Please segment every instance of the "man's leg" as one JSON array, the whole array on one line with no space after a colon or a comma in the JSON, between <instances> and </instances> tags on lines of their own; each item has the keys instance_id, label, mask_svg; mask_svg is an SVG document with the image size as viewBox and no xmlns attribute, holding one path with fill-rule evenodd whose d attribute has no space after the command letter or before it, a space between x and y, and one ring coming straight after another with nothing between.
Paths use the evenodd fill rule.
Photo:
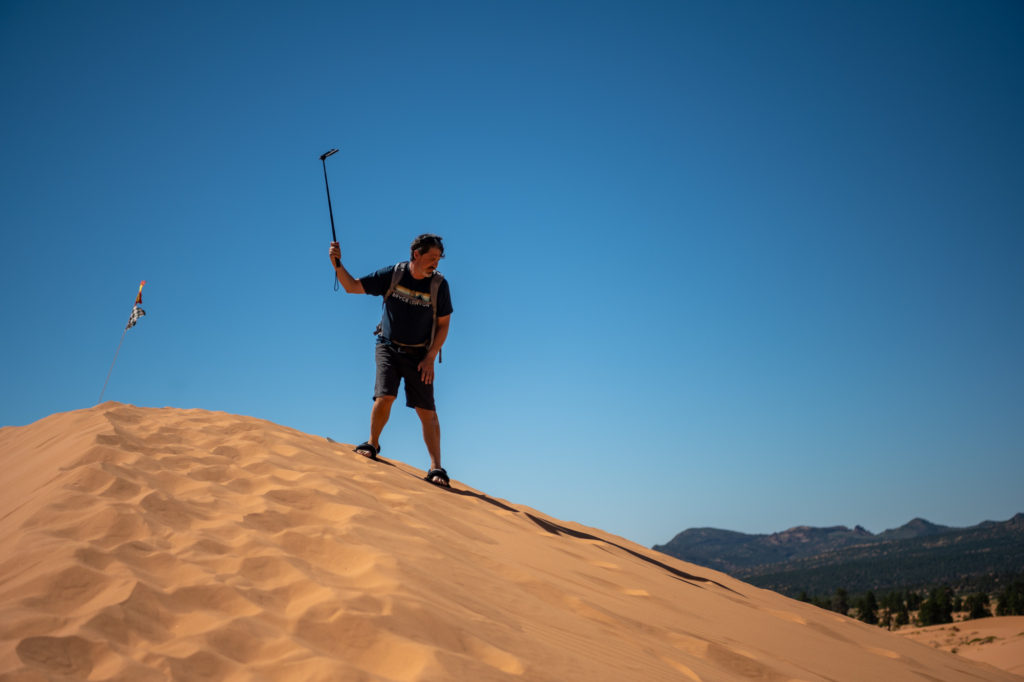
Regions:
<instances>
[{"instance_id":1,"label":"man's leg","mask_svg":"<svg viewBox=\"0 0 1024 682\"><path fill-rule=\"evenodd\" d=\"M441 469L440 426L436 411L417 407L416 411L422 423L424 441L428 450L431 460L431 467L434 469Z\"/></svg>"},{"instance_id":2,"label":"man's leg","mask_svg":"<svg viewBox=\"0 0 1024 682\"><path fill-rule=\"evenodd\" d=\"M378 342L375 347L375 354L376 374L374 392L374 400L371 414L370 437L368 441L379 453L380 449L379 438L390 417L392 406L396 398L401 379L401 372L399 359L389 345Z\"/></svg>"},{"instance_id":3,"label":"man's leg","mask_svg":"<svg viewBox=\"0 0 1024 682\"><path fill-rule=\"evenodd\" d=\"M371 414L371 421L370 438L368 442L375 448L379 450L379 438L390 416L392 406L397 396L391 396L385 395L375 397Z\"/></svg>"}]
</instances>

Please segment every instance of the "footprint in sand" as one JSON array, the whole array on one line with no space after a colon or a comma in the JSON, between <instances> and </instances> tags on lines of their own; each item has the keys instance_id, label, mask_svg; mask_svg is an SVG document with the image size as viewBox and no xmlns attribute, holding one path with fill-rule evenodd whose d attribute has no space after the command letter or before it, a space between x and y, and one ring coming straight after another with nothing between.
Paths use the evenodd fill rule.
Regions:
<instances>
[{"instance_id":1,"label":"footprint in sand","mask_svg":"<svg viewBox=\"0 0 1024 682\"><path fill-rule=\"evenodd\" d=\"M306 511L310 511L320 507L325 503L319 497L318 491L298 488L291 488L289 489L277 489L266 492L263 496L266 500L289 507Z\"/></svg>"},{"instance_id":2,"label":"footprint in sand","mask_svg":"<svg viewBox=\"0 0 1024 682\"><path fill-rule=\"evenodd\" d=\"M167 595L166 606L175 612L190 615L200 611L205 611L221 613L228 615L251 615L256 612L252 604L245 599L232 587L216 584L210 585L193 585L180 588Z\"/></svg>"},{"instance_id":3,"label":"footprint in sand","mask_svg":"<svg viewBox=\"0 0 1024 682\"><path fill-rule=\"evenodd\" d=\"M668 638L673 647L680 650L691 656L702 659L706 657L711 643L702 638L696 637L686 634L674 632L669 632Z\"/></svg>"},{"instance_id":4,"label":"footprint in sand","mask_svg":"<svg viewBox=\"0 0 1024 682\"><path fill-rule=\"evenodd\" d=\"M309 515L304 515L289 511L284 513L274 510L247 514L243 517L242 526L270 534L275 534L289 529L302 527L310 524Z\"/></svg>"},{"instance_id":5,"label":"footprint in sand","mask_svg":"<svg viewBox=\"0 0 1024 682\"><path fill-rule=\"evenodd\" d=\"M381 628L380 618L342 612L322 620L317 612L309 611L297 620L294 636L313 650L336 659L343 660L372 675L402 682L416 680L428 666L434 663L437 649L411 640Z\"/></svg>"},{"instance_id":6,"label":"footprint in sand","mask_svg":"<svg viewBox=\"0 0 1024 682\"><path fill-rule=\"evenodd\" d=\"M609 562L597 560L592 560L588 562L594 566L611 570L621 570L621 567L617 564Z\"/></svg>"},{"instance_id":7,"label":"footprint in sand","mask_svg":"<svg viewBox=\"0 0 1024 682\"><path fill-rule=\"evenodd\" d=\"M616 618L611 614L599 609L590 603L578 597L570 595L563 595L561 601L567 606L576 614L588 619L608 625L612 625L616 623Z\"/></svg>"},{"instance_id":8,"label":"footprint in sand","mask_svg":"<svg viewBox=\"0 0 1024 682\"><path fill-rule=\"evenodd\" d=\"M114 499L120 501L126 501L136 497L141 493L141 487L135 483L120 477L116 477L114 481L101 493L102 496Z\"/></svg>"},{"instance_id":9,"label":"footprint in sand","mask_svg":"<svg viewBox=\"0 0 1024 682\"><path fill-rule=\"evenodd\" d=\"M234 620L206 634L204 639L211 649L238 663L250 664L269 657L278 658L286 653L291 646L291 641L273 626L257 617L247 617Z\"/></svg>"},{"instance_id":10,"label":"footprint in sand","mask_svg":"<svg viewBox=\"0 0 1024 682\"><path fill-rule=\"evenodd\" d=\"M21 602L24 606L42 611L69 614L100 596L117 585L117 581L113 580L105 574L83 566L73 565L58 572L42 575L19 589L22 593L32 595L24 598Z\"/></svg>"},{"instance_id":11,"label":"footprint in sand","mask_svg":"<svg viewBox=\"0 0 1024 682\"><path fill-rule=\"evenodd\" d=\"M240 668L238 664L223 657L208 651L200 651L184 658L177 658L169 657L168 660L173 680L199 681L210 680L210 681L227 679Z\"/></svg>"},{"instance_id":12,"label":"footprint in sand","mask_svg":"<svg viewBox=\"0 0 1024 682\"><path fill-rule=\"evenodd\" d=\"M295 531L287 531L275 538L283 551L288 554L323 573L343 579L346 583L356 588L377 585L382 580L391 580L383 576L390 575L390 571L382 571L381 568L393 568L396 563L395 557L389 553L367 545L360 545L349 542L334 534L323 534L315 536Z\"/></svg>"},{"instance_id":13,"label":"footprint in sand","mask_svg":"<svg viewBox=\"0 0 1024 682\"><path fill-rule=\"evenodd\" d=\"M85 493L94 493L105 487L110 485L115 479L114 475L104 470L101 466L94 465L79 467L71 473L69 480L63 487L68 490Z\"/></svg>"},{"instance_id":14,"label":"footprint in sand","mask_svg":"<svg viewBox=\"0 0 1024 682\"><path fill-rule=\"evenodd\" d=\"M198 515L191 511L189 507L179 501L165 496L158 492L153 492L143 498L140 504L146 519L181 532L189 528Z\"/></svg>"},{"instance_id":15,"label":"footprint in sand","mask_svg":"<svg viewBox=\"0 0 1024 682\"><path fill-rule=\"evenodd\" d=\"M119 603L104 608L84 625L83 632L94 633L104 640L124 645L140 640L155 643L162 643L173 639L174 616L163 607L162 600L163 595L147 585L138 582L128 597Z\"/></svg>"},{"instance_id":16,"label":"footprint in sand","mask_svg":"<svg viewBox=\"0 0 1024 682\"><path fill-rule=\"evenodd\" d=\"M61 637L40 636L22 639L15 649L20 660L30 667L43 670L49 673L64 676L74 676L79 679L85 679L92 672L95 654L100 647L96 644L77 636Z\"/></svg>"},{"instance_id":17,"label":"footprint in sand","mask_svg":"<svg viewBox=\"0 0 1024 682\"><path fill-rule=\"evenodd\" d=\"M470 636L464 642L466 651L471 657L507 674L516 675L522 675L525 669L521 660L517 657L480 639Z\"/></svg>"},{"instance_id":18,"label":"footprint in sand","mask_svg":"<svg viewBox=\"0 0 1024 682\"><path fill-rule=\"evenodd\" d=\"M807 625L807 621L803 618L790 612L779 610L767 609L767 612L776 617L788 621L803 625Z\"/></svg>"},{"instance_id":19,"label":"footprint in sand","mask_svg":"<svg viewBox=\"0 0 1024 682\"><path fill-rule=\"evenodd\" d=\"M262 587L275 587L288 584L305 578L305 574L283 556L265 555L267 556L249 557L244 559L238 572L241 576Z\"/></svg>"},{"instance_id":20,"label":"footprint in sand","mask_svg":"<svg viewBox=\"0 0 1024 682\"><path fill-rule=\"evenodd\" d=\"M212 450L213 455L226 459L232 462L241 458L241 452L236 448L225 445L219 445Z\"/></svg>"},{"instance_id":21,"label":"footprint in sand","mask_svg":"<svg viewBox=\"0 0 1024 682\"><path fill-rule=\"evenodd\" d=\"M195 481L222 483L232 478L230 466L214 465L213 466L197 467L190 469L187 476Z\"/></svg>"},{"instance_id":22,"label":"footprint in sand","mask_svg":"<svg viewBox=\"0 0 1024 682\"><path fill-rule=\"evenodd\" d=\"M177 559L171 554L164 552L149 544L141 541L130 541L117 546L110 554L129 568L139 568L151 572L160 572L174 570Z\"/></svg>"},{"instance_id":23,"label":"footprint in sand","mask_svg":"<svg viewBox=\"0 0 1024 682\"><path fill-rule=\"evenodd\" d=\"M190 471L195 467L196 461L194 457L190 456L174 454L169 454L158 457L157 461L160 467L165 470L169 471L186 473Z\"/></svg>"},{"instance_id":24,"label":"footprint in sand","mask_svg":"<svg viewBox=\"0 0 1024 682\"><path fill-rule=\"evenodd\" d=\"M703 682L702 678L690 668L682 663L666 657L662 657L660 659L669 665L677 671L681 673L694 682Z\"/></svg>"},{"instance_id":25,"label":"footprint in sand","mask_svg":"<svg viewBox=\"0 0 1024 682\"><path fill-rule=\"evenodd\" d=\"M76 515L62 514L54 515L51 511L29 520L24 527L34 527L45 521L53 529L45 532L54 537L69 538L102 547L111 547L142 536L149 532L144 519L129 505L117 505L84 507Z\"/></svg>"},{"instance_id":26,"label":"footprint in sand","mask_svg":"<svg viewBox=\"0 0 1024 682\"><path fill-rule=\"evenodd\" d=\"M755 659L753 654L711 642L708 648L708 657L717 667L731 672L740 677L763 680L767 680L771 682L788 682L792 678Z\"/></svg>"}]
</instances>

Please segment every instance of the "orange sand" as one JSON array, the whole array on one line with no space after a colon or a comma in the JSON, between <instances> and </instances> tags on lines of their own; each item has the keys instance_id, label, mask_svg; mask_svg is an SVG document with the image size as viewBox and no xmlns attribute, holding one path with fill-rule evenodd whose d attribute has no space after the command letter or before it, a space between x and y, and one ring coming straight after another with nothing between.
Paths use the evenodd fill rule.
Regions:
<instances>
[{"instance_id":1,"label":"orange sand","mask_svg":"<svg viewBox=\"0 0 1024 682\"><path fill-rule=\"evenodd\" d=\"M921 628L903 628L898 633L913 640L945 651L949 651L968 659L983 662L1024 677L1024 616L1006 616L965 621L947 625L940 625Z\"/></svg>"},{"instance_id":2,"label":"orange sand","mask_svg":"<svg viewBox=\"0 0 1024 682\"><path fill-rule=\"evenodd\" d=\"M258 419L198 410L149 409L106 403L91 409L54 415L28 426L0 428L0 680L183 680L323 682L383 680L613 682L764 680L775 681L1022 680L1014 675L740 582L723 574L659 554L621 538L490 497L455 480L452 492L422 482L422 472L399 462L372 462L335 443Z\"/></svg>"}]
</instances>

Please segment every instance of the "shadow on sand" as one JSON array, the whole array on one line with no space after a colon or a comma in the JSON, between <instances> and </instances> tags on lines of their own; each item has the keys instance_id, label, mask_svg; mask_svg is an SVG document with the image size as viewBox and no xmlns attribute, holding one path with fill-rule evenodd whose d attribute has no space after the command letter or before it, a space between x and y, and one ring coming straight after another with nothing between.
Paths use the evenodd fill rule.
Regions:
<instances>
[{"instance_id":1,"label":"shadow on sand","mask_svg":"<svg viewBox=\"0 0 1024 682\"><path fill-rule=\"evenodd\" d=\"M527 517L542 529L555 535L565 535L576 538L601 542L621 550L645 562L665 570L676 578L696 587L701 587L693 582L710 583L735 594L741 594L734 590L713 580L685 572L655 559L610 541L585 532L577 531L537 517L526 512Z\"/></svg>"}]
</instances>

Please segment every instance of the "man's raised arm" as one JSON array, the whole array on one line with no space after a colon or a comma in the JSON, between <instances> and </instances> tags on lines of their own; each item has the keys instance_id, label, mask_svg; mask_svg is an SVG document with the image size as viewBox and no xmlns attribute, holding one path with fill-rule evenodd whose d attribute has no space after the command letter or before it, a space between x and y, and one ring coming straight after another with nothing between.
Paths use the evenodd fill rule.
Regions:
<instances>
[{"instance_id":1,"label":"man's raised arm","mask_svg":"<svg viewBox=\"0 0 1024 682\"><path fill-rule=\"evenodd\" d=\"M366 293L360 280L353 278L341 263L341 254L339 242L332 242L330 246L329 255L337 277L342 286L347 293L354 294L364 294Z\"/></svg>"}]
</instances>

